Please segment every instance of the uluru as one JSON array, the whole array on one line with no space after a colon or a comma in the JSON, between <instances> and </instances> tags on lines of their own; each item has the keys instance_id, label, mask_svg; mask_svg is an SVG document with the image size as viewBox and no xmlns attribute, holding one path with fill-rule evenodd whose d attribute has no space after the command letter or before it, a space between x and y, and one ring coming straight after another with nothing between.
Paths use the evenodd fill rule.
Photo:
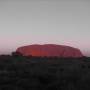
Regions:
<instances>
[{"instance_id":1,"label":"uluru","mask_svg":"<svg viewBox=\"0 0 90 90\"><path fill-rule=\"evenodd\" d=\"M49 44L40 45L38 44L34 44L32 45L24 46L17 48L16 52L18 52L25 56L36 56L45 57L43 56L52 57L56 57L54 56L59 57L83 57L83 55L81 51L77 48L72 47L63 45Z\"/></svg>"}]
</instances>

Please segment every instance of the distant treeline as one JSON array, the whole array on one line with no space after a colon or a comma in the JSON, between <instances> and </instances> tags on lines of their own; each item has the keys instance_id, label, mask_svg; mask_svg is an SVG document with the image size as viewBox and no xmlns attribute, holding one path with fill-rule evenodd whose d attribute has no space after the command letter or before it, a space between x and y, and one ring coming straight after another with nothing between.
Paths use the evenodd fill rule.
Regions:
<instances>
[{"instance_id":1,"label":"distant treeline","mask_svg":"<svg viewBox=\"0 0 90 90\"><path fill-rule=\"evenodd\" d=\"M37 57L29 56L27 57L22 55L22 54L15 52L13 52L12 55L0 55L0 90L90 90L90 57L74 58L68 58L50 57Z\"/></svg>"}]
</instances>

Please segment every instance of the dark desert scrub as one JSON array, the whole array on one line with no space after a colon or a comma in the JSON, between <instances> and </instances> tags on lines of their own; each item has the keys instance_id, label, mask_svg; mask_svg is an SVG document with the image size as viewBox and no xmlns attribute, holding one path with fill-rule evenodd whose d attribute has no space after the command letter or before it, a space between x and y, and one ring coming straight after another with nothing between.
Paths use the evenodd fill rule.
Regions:
<instances>
[{"instance_id":1,"label":"dark desert scrub","mask_svg":"<svg viewBox=\"0 0 90 90\"><path fill-rule=\"evenodd\" d=\"M89 57L75 58L59 58L53 57L55 58L41 57L27 57L17 53L15 55L15 53L10 56L4 55L5 56L0 56L0 90L53 90L51 89L56 90L89 90L90 88L90 59Z\"/></svg>"}]
</instances>

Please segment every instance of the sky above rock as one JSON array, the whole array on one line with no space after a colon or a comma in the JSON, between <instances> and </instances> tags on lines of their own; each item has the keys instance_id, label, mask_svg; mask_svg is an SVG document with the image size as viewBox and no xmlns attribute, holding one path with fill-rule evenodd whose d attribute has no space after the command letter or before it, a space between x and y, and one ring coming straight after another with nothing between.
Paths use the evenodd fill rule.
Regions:
<instances>
[{"instance_id":1,"label":"sky above rock","mask_svg":"<svg viewBox=\"0 0 90 90\"><path fill-rule=\"evenodd\" d=\"M72 46L80 49L86 55L90 55L90 14L90 0L0 0L0 52L1 54L5 53L9 53L13 51L17 48L21 46L35 44L56 44Z\"/></svg>"}]
</instances>

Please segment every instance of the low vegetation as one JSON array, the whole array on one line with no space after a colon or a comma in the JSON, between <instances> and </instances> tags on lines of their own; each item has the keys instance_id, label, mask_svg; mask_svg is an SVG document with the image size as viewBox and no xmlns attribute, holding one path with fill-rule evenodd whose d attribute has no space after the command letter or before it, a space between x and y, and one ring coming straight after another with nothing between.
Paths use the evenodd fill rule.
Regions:
<instances>
[{"instance_id":1,"label":"low vegetation","mask_svg":"<svg viewBox=\"0 0 90 90\"><path fill-rule=\"evenodd\" d=\"M31 57L33 56L26 57L18 53L12 53L12 55L1 55L0 58L0 90L53 90L51 89L56 90L90 90L90 57L74 58L67 58L49 57Z\"/></svg>"}]
</instances>

